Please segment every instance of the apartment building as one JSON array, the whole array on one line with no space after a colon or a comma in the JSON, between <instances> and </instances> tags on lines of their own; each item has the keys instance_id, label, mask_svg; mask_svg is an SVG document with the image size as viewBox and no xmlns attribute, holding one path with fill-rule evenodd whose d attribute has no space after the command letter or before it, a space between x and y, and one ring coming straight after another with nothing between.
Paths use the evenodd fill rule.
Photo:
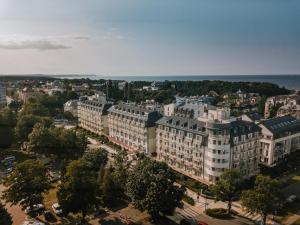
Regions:
<instances>
[{"instance_id":1,"label":"apartment building","mask_svg":"<svg viewBox=\"0 0 300 225\"><path fill-rule=\"evenodd\" d=\"M162 116L155 109L140 105L132 104L121 103L113 106L108 110L108 119L109 139L113 142L130 151L135 151L142 152L148 154L155 152L156 148L156 126L155 122Z\"/></svg>"},{"instance_id":2,"label":"apartment building","mask_svg":"<svg viewBox=\"0 0 300 225\"><path fill-rule=\"evenodd\" d=\"M96 134L101 135L108 135L108 129L107 120L108 110L111 106L112 104L106 101L105 97L98 96L98 98L95 98L90 100L86 98L81 98L78 102L78 126L79 126Z\"/></svg>"},{"instance_id":3,"label":"apartment building","mask_svg":"<svg viewBox=\"0 0 300 225\"><path fill-rule=\"evenodd\" d=\"M221 121L216 118L214 120L208 119L214 116L210 115L201 121L194 119L175 116L166 116L157 121L156 143L157 147L157 159L166 163L175 170L202 182L211 183L215 183L219 177L225 170L234 168L239 170L246 179L258 173L259 151L258 143L260 136L260 128L255 124L251 122L230 118L226 121ZM210 112L216 115L225 116L219 112Z\"/></svg>"},{"instance_id":4,"label":"apartment building","mask_svg":"<svg viewBox=\"0 0 300 225\"><path fill-rule=\"evenodd\" d=\"M69 112L74 116L72 117L78 118L78 101L76 100L71 100L67 101L64 105L64 112Z\"/></svg>"},{"instance_id":5,"label":"apartment building","mask_svg":"<svg viewBox=\"0 0 300 225\"><path fill-rule=\"evenodd\" d=\"M259 126L262 128L262 137L260 141L260 151L261 159L260 159L262 163L271 167L276 165L283 160L292 152L300 149L300 122L295 118L289 115L279 117L262 121Z\"/></svg>"},{"instance_id":6,"label":"apartment building","mask_svg":"<svg viewBox=\"0 0 300 225\"><path fill-rule=\"evenodd\" d=\"M6 103L6 86L5 84L0 82L0 105L6 105L7 101Z\"/></svg>"}]
</instances>

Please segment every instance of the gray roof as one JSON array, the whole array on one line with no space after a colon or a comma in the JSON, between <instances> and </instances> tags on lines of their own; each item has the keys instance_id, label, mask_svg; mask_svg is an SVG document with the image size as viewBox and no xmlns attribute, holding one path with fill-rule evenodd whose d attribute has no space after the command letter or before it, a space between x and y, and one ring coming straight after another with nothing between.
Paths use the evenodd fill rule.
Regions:
<instances>
[{"instance_id":1,"label":"gray roof","mask_svg":"<svg viewBox=\"0 0 300 225\"><path fill-rule=\"evenodd\" d=\"M253 121L258 121L264 118L257 112L249 112L245 114Z\"/></svg>"},{"instance_id":2,"label":"gray roof","mask_svg":"<svg viewBox=\"0 0 300 225\"><path fill-rule=\"evenodd\" d=\"M269 130L275 135L276 135L289 131L300 131L300 122L295 118L289 115L285 115L287 116L278 117L266 120L261 122L261 124L267 128Z\"/></svg>"},{"instance_id":3,"label":"gray roof","mask_svg":"<svg viewBox=\"0 0 300 225\"><path fill-rule=\"evenodd\" d=\"M261 130L261 128L256 124L252 122L241 120L235 120L237 121L232 121L230 124L231 128L230 126L232 136L239 136L250 133L256 132Z\"/></svg>"},{"instance_id":4,"label":"gray roof","mask_svg":"<svg viewBox=\"0 0 300 225\"><path fill-rule=\"evenodd\" d=\"M103 102L96 100L81 100L79 101L79 105L82 104L87 105L93 107L97 107L101 109L102 111L103 115L107 114L108 110L111 106L112 104L107 102Z\"/></svg>"},{"instance_id":5,"label":"gray roof","mask_svg":"<svg viewBox=\"0 0 300 225\"><path fill-rule=\"evenodd\" d=\"M157 110L148 108L142 105L133 104L129 103L127 104L125 103L121 103L117 105L114 105L110 108L107 110L111 113L116 113L121 114L126 116L137 117L135 118L141 119L147 122L146 126L153 126L157 120L161 118L161 115Z\"/></svg>"},{"instance_id":6,"label":"gray roof","mask_svg":"<svg viewBox=\"0 0 300 225\"><path fill-rule=\"evenodd\" d=\"M194 133L205 133L205 130L203 130L205 127L205 123L197 120L195 119L187 118L176 116L166 116L164 117L163 117L159 120L156 123L160 125L164 125L170 127L178 129L183 130Z\"/></svg>"}]
</instances>

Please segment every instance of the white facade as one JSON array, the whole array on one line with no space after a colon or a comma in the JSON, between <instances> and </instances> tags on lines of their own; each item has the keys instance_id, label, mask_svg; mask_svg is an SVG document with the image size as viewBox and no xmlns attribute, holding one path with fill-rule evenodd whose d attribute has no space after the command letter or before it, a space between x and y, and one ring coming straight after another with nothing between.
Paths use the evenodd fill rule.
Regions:
<instances>
[{"instance_id":1,"label":"white facade","mask_svg":"<svg viewBox=\"0 0 300 225\"><path fill-rule=\"evenodd\" d=\"M160 118L160 114L156 111L149 109L144 106L129 104L121 103L121 104L112 106L109 110L108 120L109 136L110 141L111 141L130 151L138 152L142 152L148 154L155 152L156 148L156 131L155 122Z\"/></svg>"},{"instance_id":2,"label":"white facade","mask_svg":"<svg viewBox=\"0 0 300 225\"><path fill-rule=\"evenodd\" d=\"M6 87L4 83L0 83L0 105L5 105L7 103L6 98Z\"/></svg>"},{"instance_id":3,"label":"white facade","mask_svg":"<svg viewBox=\"0 0 300 225\"><path fill-rule=\"evenodd\" d=\"M64 105L64 112L70 112L74 117L78 117L78 101L76 100L71 100L67 102Z\"/></svg>"},{"instance_id":4,"label":"white facade","mask_svg":"<svg viewBox=\"0 0 300 225\"><path fill-rule=\"evenodd\" d=\"M284 159L292 152L300 149L300 122L294 118L290 116L283 116L264 121L259 125L262 129L262 137L260 141L260 153L261 157L260 159L262 163L268 166L275 166Z\"/></svg>"},{"instance_id":5,"label":"white facade","mask_svg":"<svg viewBox=\"0 0 300 225\"><path fill-rule=\"evenodd\" d=\"M170 117L164 117L157 122L157 159L166 163L175 170L202 182L211 183L215 183L220 175L227 169L235 168L239 170L246 179L258 173L258 161L259 147L258 143L260 136L259 127L253 123L239 120L226 123L219 123L198 121L193 119L172 116Z\"/></svg>"},{"instance_id":6,"label":"white facade","mask_svg":"<svg viewBox=\"0 0 300 225\"><path fill-rule=\"evenodd\" d=\"M108 135L107 114L108 114L107 110L112 105L104 101L104 102L97 100L80 100L78 103L78 125L83 128L92 132L99 135Z\"/></svg>"}]
</instances>

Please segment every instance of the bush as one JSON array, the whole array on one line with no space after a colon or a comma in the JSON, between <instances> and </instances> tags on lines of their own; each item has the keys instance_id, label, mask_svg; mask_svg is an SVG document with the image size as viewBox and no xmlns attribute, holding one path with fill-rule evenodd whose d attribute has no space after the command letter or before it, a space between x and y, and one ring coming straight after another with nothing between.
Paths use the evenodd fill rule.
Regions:
<instances>
[{"instance_id":1,"label":"bush","mask_svg":"<svg viewBox=\"0 0 300 225\"><path fill-rule=\"evenodd\" d=\"M231 217L230 213L229 215L226 209L222 208L214 208L212 209L206 209L205 213L209 216L216 218L223 219L227 219L231 218Z\"/></svg>"},{"instance_id":2,"label":"bush","mask_svg":"<svg viewBox=\"0 0 300 225\"><path fill-rule=\"evenodd\" d=\"M182 200L189 204L193 206L195 205L195 203L194 199L189 196L185 195L184 194Z\"/></svg>"},{"instance_id":3,"label":"bush","mask_svg":"<svg viewBox=\"0 0 300 225\"><path fill-rule=\"evenodd\" d=\"M180 225L191 225L191 224L187 219L183 219L180 221Z\"/></svg>"}]
</instances>

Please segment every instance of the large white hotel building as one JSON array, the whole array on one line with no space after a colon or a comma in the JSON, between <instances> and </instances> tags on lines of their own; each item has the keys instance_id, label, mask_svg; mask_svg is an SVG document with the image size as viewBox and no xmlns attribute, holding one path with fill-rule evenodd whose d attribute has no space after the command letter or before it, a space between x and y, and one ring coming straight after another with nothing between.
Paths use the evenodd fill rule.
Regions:
<instances>
[{"instance_id":1,"label":"large white hotel building","mask_svg":"<svg viewBox=\"0 0 300 225\"><path fill-rule=\"evenodd\" d=\"M238 169L246 179L258 173L259 149L260 128L256 124L238 119L227 118L226 112L222 115L223 112L219 110L208 110L207 116L199 120L174 116L164 117L157 122L157 159L165 162L174 169L182 173L195 179L209 183L215 183L220 175L227 169Z\"/></svg>"}]
</instances>

